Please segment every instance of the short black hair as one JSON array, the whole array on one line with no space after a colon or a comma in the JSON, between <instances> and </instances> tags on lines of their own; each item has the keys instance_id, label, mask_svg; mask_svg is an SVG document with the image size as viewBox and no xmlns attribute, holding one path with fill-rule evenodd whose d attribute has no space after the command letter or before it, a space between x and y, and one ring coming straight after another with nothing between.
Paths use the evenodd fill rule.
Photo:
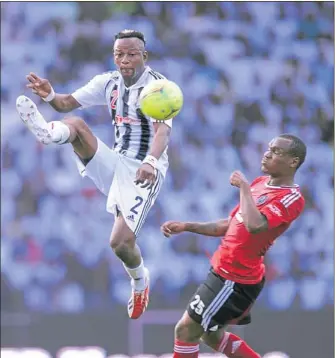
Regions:
<instances>
[{"instance_id":1,"label":"short black hair","mask_svg":"<svg viewBox=\"0 0 335 358\"><path fill-rule=\"evenodd\" d=\"M299 158L299 165L297 166L297 170L304 162L306 157L307 152L307 148L304 142L298 137L294 135L285 133L278 136L281 138L291 140L291 146L289 152L290 155Z\"/></svg>"},{"instance_id":2,"label":"short black hair","mask_svg":"<svg viewBox=\"0 0 335 358\"><path fill-rule=\"evenodd\" d=\"M119 39L130 38L136 38L140 39L146 46L146 41L143 33L135 30L126 29L121 31L115 35L115 41Z\"/></svg>"}]
</instances>

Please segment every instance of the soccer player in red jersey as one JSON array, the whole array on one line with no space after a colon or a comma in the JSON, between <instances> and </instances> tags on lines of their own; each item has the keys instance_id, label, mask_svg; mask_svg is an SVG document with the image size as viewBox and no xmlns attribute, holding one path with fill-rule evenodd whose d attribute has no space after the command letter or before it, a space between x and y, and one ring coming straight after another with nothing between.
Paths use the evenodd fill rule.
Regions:
<instances>
[{"instance_id":1,"label":"soccer player in red jersey","mask_svg":"<svg viewBox=\"0 0 335 358\"><path fill-rule=\"evenodd\" d=\"M162 225L161 230L166 237L186 231L214 237L224 236L218 248L211 259L211 269L205 282L199 286L189 303L187 309L175 328L174 358L198 358L200 340L218 352L224 353L228 358L260 358L260 356L239 337L226 331L227 326L233 324L250 324L251 318L249 311L263 288L265 279L264 255L278 236L280 236L301 213L304 207L304 200L298 185L294 184L294 175L305 159L306 147L302 140L292 134L282 134L271 141L261 163L261 169L265 175L257 178L250 184L242 173L238 171L233 172L230 178L230 184L240 190L240 202L232 211L229 218L210 223L196 223L169 221Z\"/></svg>"}]
</instances>

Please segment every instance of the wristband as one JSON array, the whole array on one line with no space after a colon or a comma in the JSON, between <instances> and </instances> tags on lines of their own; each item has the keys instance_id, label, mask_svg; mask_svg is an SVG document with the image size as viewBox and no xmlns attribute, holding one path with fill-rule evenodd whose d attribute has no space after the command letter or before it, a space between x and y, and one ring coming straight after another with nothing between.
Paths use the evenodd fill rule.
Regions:
<instances>
[{"instance_id":1,"label":"wristband","mask_svg":"<svg viewBox=\"0 0 335 358\"><path fill-rule=\"evenodd\" d=\"M52 101L56 96L54 89L51 86L51 92L46 96L48 97L43 98L42 96L42 99L43 101L48 102Z\"/></svg>"},{"instance_id":2,"label":"wristband","mask_svg":"<svg viewBox=\"0 0 335 358\"><path fill-rule=\"evenodd\" d=\"M146 163L150 165L155 169L156 169L158 160L154 156L150 155L147 155L143 161L143 163Z\"/></svg>"}]
</instances>

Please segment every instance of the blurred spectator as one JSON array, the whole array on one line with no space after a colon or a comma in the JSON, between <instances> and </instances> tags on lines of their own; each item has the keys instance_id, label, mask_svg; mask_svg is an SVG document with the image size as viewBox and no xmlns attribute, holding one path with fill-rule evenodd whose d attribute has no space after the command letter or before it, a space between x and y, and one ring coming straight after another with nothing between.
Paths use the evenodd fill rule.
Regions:
<instances>
[{"instance_id":1,"label":"blurred spectator","mask_svg":"<svg viewBox=\"0 0 335 358\"><path fill-rule=\"evenodd\" d=\"M226 216L239 198L228 182L230 172L240 168L251 179L259 174L259 163L268 140L282 132L292 132L302 137L308 146L308 157L296 178L306 197L306 210L302 216L271 250L268 259L268 281L261 301L264 307L284 310L293 307L310 310L333 305L333 100L334 96L333 75L333 2L256 2L176 3L166 2L97 3L73 2L24 3L2 2L1 35L2 46L1 61L2 236L1 265L2 310L57 311L74 312L111 308L128 300L129 284L119 261L109 248L108 241L113 217L105 211L105 197L98 193L90 181L81 179L72 160L70 147L46 147L39 145L21 123L15 111L15 98L25 91L25 75L31 71L48 78L58 92L71 92L99 73L112 68L112 35L125 28L134 28L144 32L147 38L152 67L180 85L185 95L185 107L174 123L170 149L170 171L157 204L139 237L148 266L152 270L153 305L165 307L178 304L179 292L203 280L209 264L204 251L213 251L218 242L186 234L175 240L165 241L159 231L159 225L166 219L195 220L207 221ZM107 111L103 107L80 111L95 133L112 146L113 130ZM48 120L62 119L60 115L45 103L39 107Z\"/></svg>"}]
</instances>

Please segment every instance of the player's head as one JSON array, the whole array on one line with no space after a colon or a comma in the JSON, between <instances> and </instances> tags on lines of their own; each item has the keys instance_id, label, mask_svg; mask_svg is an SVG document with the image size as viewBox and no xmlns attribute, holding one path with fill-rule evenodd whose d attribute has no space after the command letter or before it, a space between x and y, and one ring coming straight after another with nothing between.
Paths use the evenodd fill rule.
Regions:
<instances>
[{"instance_id":1,"label":"player's head","mask_svg":"<svg viewBox=\"0 0 335 358\"><path fill-rule=\"evenodd\" d=\"M264 154L262 161L262 166L261 168L264 173L272 176L273 177L288 176L292 175L293 176L296 171L303 163L305 159L307 150L306 146L302 140L295 135L287 134L282 134L270 141L268 149Z\"/></svg>"},{"instance_id":2,"label":"player's head","mask_svg":"<svg viewBox=\"0 0 335 358\"><path fill-rule=\"evenodd\" d=\"M146 44L144 36L142 33L134 30L124 30L115 35L114 50L114 62L122 76L126 80L137 79L139 75L143 72L148 55L145 49L145 44Z\"/></svg>"}]
</instances>

